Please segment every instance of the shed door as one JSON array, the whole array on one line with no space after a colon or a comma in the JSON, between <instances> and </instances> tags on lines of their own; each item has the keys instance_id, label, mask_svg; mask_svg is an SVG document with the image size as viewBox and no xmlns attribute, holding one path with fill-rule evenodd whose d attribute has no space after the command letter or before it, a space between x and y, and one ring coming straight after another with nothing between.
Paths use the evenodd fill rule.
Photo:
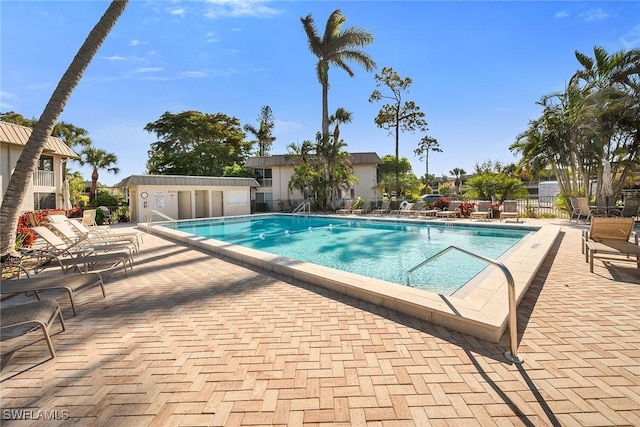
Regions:
<instances>
[{"instance_id":1,"label":"shed door","mask_svg":"<svg viewBox=\"0 0 640 427\"><path fill-rule=\"evenodd\" d=\"M213 191L211 192L212 196L212 210L213 208L212 216L214 217L218 217L223 216L223 200L222 191Z\"/></svg>"},{"instance_id":2,"label":"shed door","mask_svg":"<svg viewBox=\"0 0 640 427\"><path fill-rule=\"evenodd\" d=\"M178 219L193 219L192 213L191 196L191 191L178 191Z\"/></svg>"}]
</instances>

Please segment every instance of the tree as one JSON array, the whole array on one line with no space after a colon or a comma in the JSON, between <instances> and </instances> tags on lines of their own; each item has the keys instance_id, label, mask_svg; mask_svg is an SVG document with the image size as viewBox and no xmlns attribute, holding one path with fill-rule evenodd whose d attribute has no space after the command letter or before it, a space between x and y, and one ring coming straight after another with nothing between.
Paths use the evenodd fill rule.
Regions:
<instances>
[{"instance_id":1,"label":"tree","mask_svg":"<svg viewBox=\"0 0 640 427\"><path fill-rule=\"evenodd\" d=\"M275 125L275 122L271 108L268 106L263 106L258 117L259 126L256 128L251 125L245 125L243 130L255 136L256 140L251 143L257 143L258 147L256 155L261 156L267 156L273 143L276 139L271 133Z\"/></svg>"},{"instance_id":2,"label":"tree","mask_svg":"<svg viewBox=\"0 0 640 427\"><path fill-rule=\"evenodd\" d=\"M465 174L466 176L466 172L464 169L455 167L457 168L452 169L449 173L455 176L455 184L456 190L459 194L460 192L460 188L462 184L462 179Z\"/></svg>"},{"instance_id":3,"label":"tree","mask_svg":"<svg viewBox=\"0 0 640 427\"><path fill-rule=\"evenodd\" d=\"M425 135L420 141L418 148L413 151L418 156L420 160L425 159L426 166L425 173L425 184L429 184L427 182L429 175L429 151L438 152L444 151L440 148L439 143L435 138Z\"/></svg>"},{"instance_id":4,"label":"tree","mask_svg":"<svg viewBox=\"0 0 640 427\"><path fill-rule=\"evenodd\" d=\"M395 156L397 162L399 159L399 136L400 132L414 132L417 130L424 132L428 131L427 123L424 118L425 114L420 109L413 101L403 101L403 93L408 92L408 88L412 83L412 79L408 77L403 80L393 68L384 67L381 74L375 74L376 86L379 87L385 85L392 93L388 95L383 95L377 88L370 96L369 101L374 102L384 99L390 99L391 103L383 105L374 121L378 127L385 129L391 134L395 134ZM396 175L396 191L400 191L399 175Z\"/></svg>"},{"instance_id":5,"label":"tree","mask_svg":"<svg viewBox=\"0 0 640 427\"><path fill-rule=\"evenodd\" d=\"M557 180L563 195L576 195L582 192L589 198L591 197L591 183L595 176L599 194L604 169L603 164L606 159L612 167L614 195L619 194L627 178L636 173L640 151L640 48L609 54L602 47L594 47L594 59L576 51L575 55L582 68L572 76L564 92L545 95L537 103L543 107L542 115L538 119L530 121L528 129L517 137L516 142L510 146L511 151L522 155L518 167L536 174L550 167Z\"/></svg>"},{"instance_id":6,"label":"tree","mask_svg":"<svg viewBox=\"0 0 640 427\"><path fill-rule=\"evenodd\" d=\"M20 114L13 111L9 111L5 113L0 113L0 121L3 121L7 123L11 123L22 126L33 128L38 121L35 119L27 119Z\"/></svg>"},{"instance_id":7,"label":"tree","mask_svg":"<svg viewBox=\"0 0 640 427\"><path fill-rule=\"evenodd\" d=\"M89 64L115 24L124 11L129 0L113 0L105 12L82 45L58 84L37 123L18 160L3 197L2 204L0 208L0 227L3 231L0 235L0 255L14 254L14 245L21 206L27 193L27 189L47 140L52 131L57 120L70 96Z\"/></svg>"},{"instance_id":8,"label":"tree","mask_svg":"<svg viewBox=\"0 0 640 427\"><path fill-rule=\"evenodd\" d=\"M344 70L352 78L355 74L346 62L351 61L364 67L366 71L372 71L377 66L370 56L358 48L371 44L374 40L374 35L363 29L356 27L351 27L344 30L341 28L347 20L338 8L328 18L323 36L319 36L311 14L300 20L307 36L309 49L318 59L316 66L317 77L322 87L322 124L321 133L323 139L328 138L329 134L328 92L329 88L329 65L334 65Z\"/></svg>"},{"instance_id":9,"label":"tree","mask_svg":"<svg viewBox=\"0 0 640 427\"><path fill-rule=\"evenodd\" d=\"M222 176L227 177L241 177L256 178L256 172L253 168L244 167L235 163L229 166L225 166L223 172Z\"/></svg>"},{"instance_id":10,"label":"tree","mask_svg":"<svg viewBox=\"0 0 640 427\"><path fill-rule=\"evenodd\" d=\"M92 202L96 196L96 191L99 174L99 170L103 169L108 172L116 174L119 173L119 168L114 166L117 162L117 156L114 154L98 148L92 147L88 147L83 150L81 154L80 165L90 165L93 169L91 177L91 184L89 198L89 202Z\"/></svg>"},{"instance_id":11,"label":"tree","mask_svg":"<svg viewBox=\"0 0 640 427\"><path fill-rule=\"evenodd\" d=\"M501 203L505 200L516 198L524 198L528 197L528 192L526 187L519 178L510 177L502 173L492 173L488 172L473 176L463 185L462 189L466 199L470 199L489 200L496 199Z\"/></svg>"},{"instance_id":12,"label":"tree","mask_svg":"<svg viewBox=\"0 0 640 427\"><path fill-rule=\"evenodd\" d=\"M419 181L412 170L411 164L408 159L404 157L398 160L392 155L385 155L382 159L383 163L377 166L377 171L378 181L377 188L387 193L392 188L397 188L397 182L402 190L396 190L398 196L408 193L419 193Z\"/></svg>"},{"instance_id":13,"label":"tree","mask_svg":"<svg viewBox=\"0 0 640 427\"><path fill-rule=\"evenodd\" d=\"M144 129L149 132L154 132L159 140L151 144L147 165L147 169L150 174L170 175L219 176L223 174L225 166L235 164L244 164L249 154L252 143L244 141L245 135L237 119L221 113L213 114L208 114L195 111L186 111L175 115L167 111L156 121L147 124Z\"/></svg>"}]
</instances>

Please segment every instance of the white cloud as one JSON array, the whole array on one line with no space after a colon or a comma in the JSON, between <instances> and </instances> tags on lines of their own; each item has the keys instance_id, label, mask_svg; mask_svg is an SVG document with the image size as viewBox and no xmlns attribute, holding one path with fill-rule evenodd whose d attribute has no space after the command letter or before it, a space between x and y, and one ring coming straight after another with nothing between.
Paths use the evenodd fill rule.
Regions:
<instances>
[{"instance_id":1,"label":"white cloud","mask_svg":"<svg viewBox=\"0 0 640 427\"><path fill-rule=\"evenodd\" d=\"M114 55L113 56L101 57L101 59L104 59L110 61L121 61L126 60L126 57Z\"/></svg>"},{"instance_id":2,"label":"white cloud","mask_svg":"<svg viewBox=\"0 0 640 427\"><path fill-rule=\"evenodd\" d=\"M179 74L180 78L199 78L206 77L207 73L203 71L184 71Z\"/></svg>"},{"instance_id":3,"label":"white cloud","mask_svg":"<svg viewBox=\"0 0 640 427\"><path fill-rule=\"evenodd\" d=\"M608 18L610 15L609 13L600 8L594 8L587 11L588 12L581 13L578 17L580 21L587 22L591 22Z\"/></svg>"},{"instance_id":4,"label":"white cloud","mask_svg":"<svg viewBox=\"0 0 640 427\"><path fill-rule=\"evenodd\" d=\"M264 0L206 0L207 4L207 10L204 16L211 19L222 17L244 17L267 18L280 14L282 10L273 8L267 5L268 1Z\"/></svg>"},{"instance_id":5,"label":"white cloud","mask_svg":"<svg viewBox=\"0 0 640 427\"><path fill-rule=\"evenodd\" d=\"M187 11L183 8L173 8L175 9L170 9L169 12L171 15L178 16L185 16L186 12Z\"/></svg>"},{"instance_id":6,"label":"white cloud","mask_svg":"<svg viewBox=\"0 0 640 427\"><path fill-rule=\"evenodd\" d=\"M640 24L635 26L623 36L621 37L621 41L625 49L629 49L640 48Z\"/></svg>"},{"instance_id":7,"label":"white cloud","mask_svg":"<svg viewBox=\"0 0 640 427\"><path fill-rule=\"evenodd\" d=\"M206 35L206 42L209 43L218 42L219 40L219 39L215 37L215 33L213 32L208 32Z\"/></svg>"},{"instance_id":8,"label":"white cloud","mask_svg":"<svg viewBox=\"0 0 640 427\"><path fill-rule=\"evenodd\" d=\"M565 18L569 16L569 14L566 10L562 10L555 13L554 17L558 19Z\"/></svg>"},{"instance_id":9,"label":"white cloud","mask_svg":"<svg viewBox=\"0 0 640 427\"><path fill-rule=\"evenodd\" d=\"M134 73L152 73L164 71L164 67L139 67L131 71Z\"/></svg>"},{"instance_id":10,"label":"white cloud","mask_svg":"<svg viewBox=\"0 0 640 427\"><path fill-rule=\"evenodd\" d=\"M137 46L141 44L141 42L139 40L133 39L129 42L129 46Z\"/></svg>"}]
</instances>

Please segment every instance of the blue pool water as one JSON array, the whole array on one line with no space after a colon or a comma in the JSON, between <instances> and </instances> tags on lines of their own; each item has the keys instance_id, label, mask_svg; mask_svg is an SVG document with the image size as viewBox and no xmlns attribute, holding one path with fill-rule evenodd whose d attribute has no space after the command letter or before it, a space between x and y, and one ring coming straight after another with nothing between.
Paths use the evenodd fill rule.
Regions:
<instances>
[{"instance_id":1,"label":"blue pool water","mask_svg":"<svg viewBox=\"0 0 640 427\"><path fill-rule=\"evenodd\" d=\"M532 231L527 229L469 226L456 224L399 222L349 219L315 216L262 215L249 217L190 221L177 223L176 229L187 233L235 244L287 257L404 285L409 281L409 285L445 295L450 295L487 267L487 263L453 250L407 276L407 271L449 246L454 245L491 258L497 259Z\"/></svg>"}]
</instances>

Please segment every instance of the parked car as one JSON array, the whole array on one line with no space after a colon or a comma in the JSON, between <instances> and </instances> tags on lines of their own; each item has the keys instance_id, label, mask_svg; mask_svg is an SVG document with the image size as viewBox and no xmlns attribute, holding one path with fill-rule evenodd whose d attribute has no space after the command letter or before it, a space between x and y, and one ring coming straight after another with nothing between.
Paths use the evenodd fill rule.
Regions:
<instances>
[{"instance_id":1,"label":"parked car","mask_svg":"<svg viewBox=\"0 0 640 427\"><path fill-rule=\"evenodd\" d=\"M421 198L427 205L430 205L435 201L439 199L444 196L438 194L424 194L426 195L422 195Z\"/></svg>"}]
</instances>

